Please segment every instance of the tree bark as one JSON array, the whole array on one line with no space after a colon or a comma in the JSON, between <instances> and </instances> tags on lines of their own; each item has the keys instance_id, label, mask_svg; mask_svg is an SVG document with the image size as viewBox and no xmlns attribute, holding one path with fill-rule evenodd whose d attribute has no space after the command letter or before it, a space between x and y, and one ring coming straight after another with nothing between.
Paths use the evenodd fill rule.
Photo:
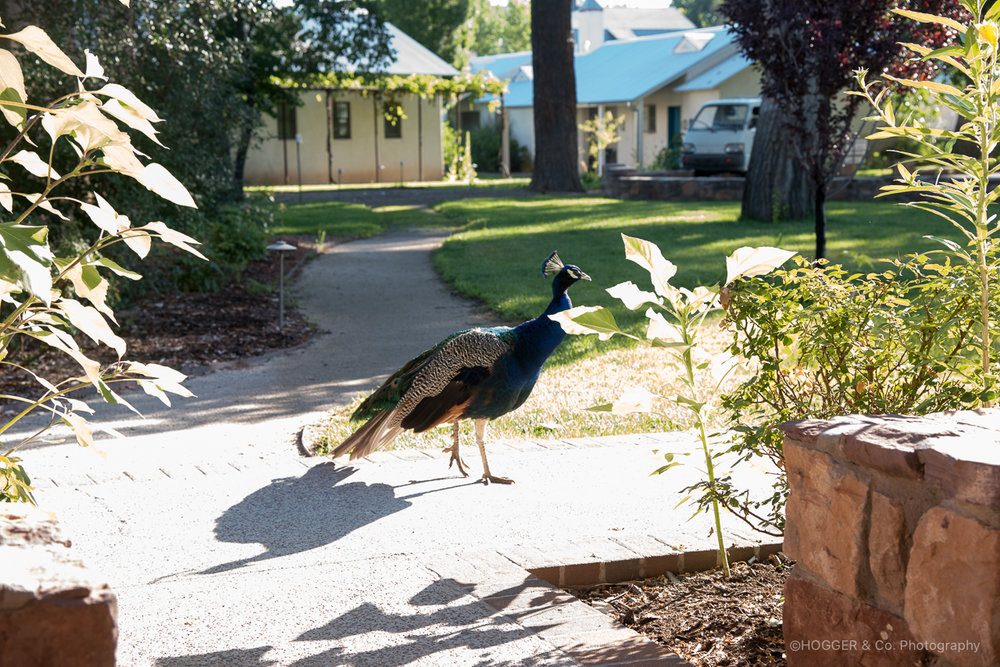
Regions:
<instances>
[{"instance_id":1,"label":"tree bark","mask_svg":"<svg viewBox=\"0 0 1000 667\"><path fill-rule=\"evenodd\" d=\"M547 0L531 4L531 14L535 145L534 168L529 189L540 192L554 191L583 192L579 176L576 113L576 93L571 22L572 0Z\"/></svg>"},{"instance_id":2,"label":"tree bark","mask_svg":"<svg viewBox=\"0 0 1000 667\"><path fill-rule=\"evenodd\" d=\"M745 219L764 221L800 220L808 218L810 213L810 180L797 157L783 120L781 110L773 99L765 97L762 103L743 195L741 217Z\"/></svg>"},{"instance_id":3,"label":"tree bark","mask_svg":"<svg viewBox=\"0 0 1000 667\"><path fill-rule=\"evenodd\" d=\"M817 260L824 258L826 249L826 222L825 211L826 187L823 183L815 187L814 198L815 237L816 241L815 258Z\"/></svg>"}]
</instances>

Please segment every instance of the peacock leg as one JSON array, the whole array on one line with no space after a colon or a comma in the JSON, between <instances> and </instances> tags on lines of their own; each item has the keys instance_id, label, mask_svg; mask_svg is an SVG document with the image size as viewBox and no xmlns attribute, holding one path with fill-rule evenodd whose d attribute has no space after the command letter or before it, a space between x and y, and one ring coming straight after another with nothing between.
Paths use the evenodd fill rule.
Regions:
<instances>
[{"instance_id":1,"label":"peacock leg","mask_svg":"<svg viewBox=\"0 0 1000 667\"><path fill-rule=\"evenodd\" d=\"M468 477L468 474L465 469L464 464L460 457L459 453L460 435L459 420L456 420L453 424L453 443L451 447L444 450L451 452L451 457L449 463L449 470L453 463L456 464L459 471L464 477Z\"/></svg>"},{"instance_id":2,"label":"peacock leg","mask_svg":"<svg viewBox=\"0 0 1000 667\"><path fill-rule=\"evenodd\" d=\"M474 423L474 429L476 441L482 458L484 472L482 479L487 485L491 482L501 484L512 484L514 480L507 478L494 476L490 473L485 450L485 434L488 420L484 419L477 419Z\"/></svg>"}]
</instances>

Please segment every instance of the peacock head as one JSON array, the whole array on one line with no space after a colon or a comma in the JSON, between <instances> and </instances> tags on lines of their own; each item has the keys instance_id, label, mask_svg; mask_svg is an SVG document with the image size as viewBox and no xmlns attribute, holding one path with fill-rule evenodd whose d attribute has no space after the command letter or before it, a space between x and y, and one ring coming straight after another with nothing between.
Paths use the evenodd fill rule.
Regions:
<instances>
[{"instance_id":1,"label":"peacock head","mask_svg":"<svg viewBox=\"0 0 1000 667\"><path fill-rule=\"evenodd\" d=\"M560 259L556 250L543 262L543 276L548 276L554 273L556 276L553 283L553 289L554 293L564 292L570 286L578 280L585 280L589 281L592 279L576 265L565 265Z\"/></svg>"}]
</instances>

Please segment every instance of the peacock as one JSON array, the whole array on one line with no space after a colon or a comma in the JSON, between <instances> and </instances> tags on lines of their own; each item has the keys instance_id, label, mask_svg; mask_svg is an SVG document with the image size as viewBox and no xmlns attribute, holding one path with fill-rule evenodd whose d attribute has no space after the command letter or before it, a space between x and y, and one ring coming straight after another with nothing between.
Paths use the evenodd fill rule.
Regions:
<instances>
[{"instance_id":1,"label":"peacock","mask_svg":"<svg viewBox=\"0 0 1000 667\"><path fill-rule=\"evenodd\" d=\"M474 420L474 435L483 463L483 483L511 484L513 479L491 475L485 451L486 423L520 407L531 393L544 363L565 337L562 326L548 316L572 308L567 291L578 280L591 280L579 267L562 263L556 251L543 262L542 276L555 275L552 286L553 297L542 314L515 327L474 328L455 333L410 361L391 376L352 413L351 419L366 422L333 451L334 458L350 453L351 460L364 456L389 443L405 429L420 433L442 424L453 423L449 467L454 463L461 474L469 477L459 453L459 422L464 419Z\"/></svg>"}]
</instances>

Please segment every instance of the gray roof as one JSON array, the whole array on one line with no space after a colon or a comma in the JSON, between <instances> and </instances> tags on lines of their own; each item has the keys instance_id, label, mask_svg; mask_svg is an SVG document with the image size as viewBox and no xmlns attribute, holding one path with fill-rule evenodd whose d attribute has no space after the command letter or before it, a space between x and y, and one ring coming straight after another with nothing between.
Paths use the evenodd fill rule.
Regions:
<instances>
[{"instance_id":1,"label":"gray roof","mask_svg":"<svg viewBox=\"0 0 1000 667\"><path fill-rule=\"evenodd\" d=\"M386 69L387 73L400 75L423 74L441 76L456 76L461 73L452 66L391 23L386 23L391 39L391 46L395 53L395 59Z\"/></svg>"},{"instance_id":2,"label":"gray roof","mask_svg":"<svg viewBox=\"0 0 1000 667\"><path fill-rule=\"evenodd\" d=\"M604 9L603 24L605 31L619 40L628 39L679 30L688 30L696 27L683 13L673 7L658 9L618 7Z\"/></svg>"}]
</instances>

